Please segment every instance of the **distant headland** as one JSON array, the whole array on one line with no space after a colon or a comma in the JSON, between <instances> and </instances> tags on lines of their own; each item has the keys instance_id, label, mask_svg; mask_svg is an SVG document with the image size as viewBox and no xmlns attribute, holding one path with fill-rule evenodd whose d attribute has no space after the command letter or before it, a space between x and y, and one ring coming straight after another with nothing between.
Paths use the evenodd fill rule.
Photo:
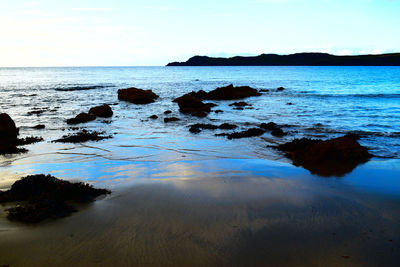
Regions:
<instances>
[{"instance_id":1,"label":"distant headland","mask_svg":"<svg viewBox=\"0 0 400 267\"><path fill-rule=\"evenodd\" d=\"M173 62L166 65L169 66L400 66L400 53L396 53L372 55L363 55L341 56L333 55L325 53L298 53L287 55L269 54L262 54L258 56L238 56L227 58L220 58L204 56L195 56L184 62Z\"/></svg>"}]
</instances>

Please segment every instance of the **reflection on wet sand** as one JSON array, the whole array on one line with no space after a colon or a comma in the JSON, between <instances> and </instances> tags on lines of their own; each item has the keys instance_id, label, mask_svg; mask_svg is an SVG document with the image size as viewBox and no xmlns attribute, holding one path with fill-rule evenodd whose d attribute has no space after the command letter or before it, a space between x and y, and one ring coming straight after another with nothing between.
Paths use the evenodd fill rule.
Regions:
<instances>
[{"instance_id":1,"label":"reflection on wet sand","mask_svg":"<svg viewBox=\"0 0 400 267\"><path fill-rule=\"evenodd\" d=\"M81 212L62 220L51 222L38 226L25 226L7 223L2 213L0 221L0 263L14 266L53 265L68 266L129 266L133 265L162 266L214 265L223 266L264 266L268 265L299 266L393 266L400 261L400 230L398 226L400 219L400 201L355 191L348 187L329 182L316 183L309 179L287 179L249 175L217 176L211 177L195 175L196 177L175 177L127 187L121 187L110 197L82 208ZM172 166L166 173L174 174L173 169L180 166Z\"/></svg>"}]
</instances>

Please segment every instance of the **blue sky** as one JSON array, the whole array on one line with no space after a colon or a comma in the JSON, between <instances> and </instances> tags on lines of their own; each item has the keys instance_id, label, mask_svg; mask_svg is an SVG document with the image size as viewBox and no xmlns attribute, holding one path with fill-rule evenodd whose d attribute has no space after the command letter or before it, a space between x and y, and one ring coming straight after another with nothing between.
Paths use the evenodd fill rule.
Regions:
<instances>
[{"instance_id":1,"label":"blue sky","mask_svg":"<svg viewBox=\"0 0 400 267\"><path fill-rule=\"evenodd\" d=\"M163 65L171 61L184 61L194 55L224 56L239 55L254 55L262 53L273 53L286 54L305 51L327 52L337 54L353 54L395 52L400 52L400 0L228 0L204 0L200 1L180 0L149 0L145 1L125 0L106 1L102 0L59 1L41 0L24 1L20 0L0 0L0 66L78 66L95 65L99 66L118 65Z\"/></svg>"}]
</instances>

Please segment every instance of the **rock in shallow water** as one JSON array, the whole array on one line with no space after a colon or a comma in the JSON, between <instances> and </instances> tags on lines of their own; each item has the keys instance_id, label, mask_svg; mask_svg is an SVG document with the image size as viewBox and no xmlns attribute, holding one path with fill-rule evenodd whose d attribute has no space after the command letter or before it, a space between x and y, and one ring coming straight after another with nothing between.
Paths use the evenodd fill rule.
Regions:
<instances>
[{"instance_id":1,"label":"rock in shallow water","mask_svg":"<svg viewBox=\"0 0 400 267\"><path fill-rule=\"evenodd\" d=\"M92 121L96 119L96 116L92 114L87 114L89 113L82 112L75 117L67 120L67 124L71 124L73 125L77 124L84 123Z\"/></svg>"},{"instance_id":2,"label":"rock in shallow water","mask_svg":"<svg viewBox=\"0 0 400 267\"><path fill-rule=\"evenodd\" d=\"M159 96L156 94L151 90L145 90L132 87L132 88L123 89L119 89L118 92L118 99L130 102L136 104L147 104L155 102L155 101Z\"/></svg>"},{"instance_id":3,"label":"rock in shallow water","mask_svg":"<svg viewBox=\"0 0 400 267\"><path fill-rule=\"evenodd\" d=\"M361 146L353 136L349 135L324 141L317 139L307 139L309 138L296 139L290 142L278 146L279 150L287 152L285 156L292 160L293 164L297 166L302 166L312 173L324 176L342 176L352 171L357 166L368 161L372 156L365 147Z\"/></svg>"},{"instance_id":4,"label":"rock in shallow water","mask_svg":"<svg viewBox=\"0 0 400 267\"><path fill-rule=\"evenodd\" d=\"M94 116L106 118L112 117L113 113L113 112L110 106L106 104L103 105L94 107L89 110L89 114L96 115Z\"/></svg>"}]
</instances>

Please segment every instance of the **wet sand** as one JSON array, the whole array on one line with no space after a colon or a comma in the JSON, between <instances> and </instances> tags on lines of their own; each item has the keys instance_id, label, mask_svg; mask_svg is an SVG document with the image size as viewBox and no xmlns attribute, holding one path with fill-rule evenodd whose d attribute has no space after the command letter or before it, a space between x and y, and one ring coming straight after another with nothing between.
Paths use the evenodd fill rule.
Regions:
<instances>
[{"instance_id":1,"label":"wet sand","mask_svg":"<svg viewBox=\"0 0 400 267\"><path fill-rule=\"evenodd\" d=\"M278 266L397 266L400 261L400 187L395 177L400 177L400 171L393 167L398 161L377 162L373 161L359 167L352 173L342 178L326 178L310 175L307 171L286 164L263 160L215 160L200 162L184 162L166 163L162 173L148 174L148 179L139 181L131 174L122 185L114 180L113 194L81 209L70 217L33 226L29 226L8 222L5 218L4 207L0 207L0 263L12 266Z\"/></svg>"}]
</instances>

